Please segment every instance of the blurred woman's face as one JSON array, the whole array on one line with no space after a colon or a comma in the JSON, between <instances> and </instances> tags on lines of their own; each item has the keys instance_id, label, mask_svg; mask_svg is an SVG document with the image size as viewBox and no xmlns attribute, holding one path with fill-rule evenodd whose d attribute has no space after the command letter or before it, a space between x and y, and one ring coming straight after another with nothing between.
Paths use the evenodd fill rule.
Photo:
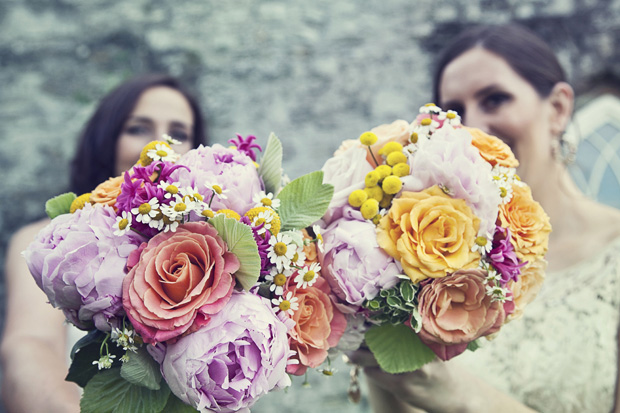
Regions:
<instances>
[{"instance_id":1,"label":"blurred woman's face","mask_svg":"<svg viewBox=\"0 0 620 413\"><path fill-rule=\"evenodd\" d=\"M539 160L548 161L551 154L551 130L549 122L551 115L551 107L549 101L540 97L531 84L514 71L510 65L500 56L481 48L473 48L456 58L445 67L439 86L440 101L439 105L445 110L455 110L461 115L463 124L481 129L506 141L522 164Z\"/></svg>"},{"instance_id":2,"label":"blurred woman's face","mask_svg":"<svg viewBox=\"0 0 620 413\"><path fill-rule=\"evenodd\" d=\"M176 90L165 86L158 86L145 90L138 100L134 109L122 128L116 147L116 161L115 170L117 176L129 169L136 163L144 146L154 140L161 140L163 135L166 134L181 142L181 144L172 146L175 152L183 154L192 148L194 139L193 135L194 117L190 104L182 94Z\"/></svg>"}]
</instances>

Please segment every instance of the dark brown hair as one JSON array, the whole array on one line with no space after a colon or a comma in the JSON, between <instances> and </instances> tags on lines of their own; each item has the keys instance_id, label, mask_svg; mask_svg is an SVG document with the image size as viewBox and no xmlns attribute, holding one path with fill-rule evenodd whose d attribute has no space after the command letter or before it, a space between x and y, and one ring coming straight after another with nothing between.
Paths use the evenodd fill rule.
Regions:
<instances>
[{"instance_id":1,"label":"dark brown hair","mask_svg":"<svg viewBox=\"0 0 620 413\"><path fill-rule=\"evenodd\" d=\"M144 91L153 87L162 86L170 87L183 95L188 102L194 115L193 142L194 148L207 143L206 131L206 125L197 101L189 92L185 90L176 78L166 75L152 74L137 77L123 83L103 98L95 112L87 123L79 139L77 150L71 165L70 187L72 191L79 195L93 190L96 186L114 175L116 160L116 144L123 126L133 110L139 98Z\"/></svg>"},{"instance_id":2,"label":"dark brown hair","mask_svg":"<svg viewBox=\"0 0 620 413\"><path fill-rule=\"evenodd\" d=\"M555 54L547 43L532 31L518 24L510 23L511 24L477 26L464 31L445 47L440 54L435 66L433 80L433 99L438 104L442 103L439 88L443 72L448 64L465 52L478 46L503 58L510 66L536 90L541 97L547 97L558 82L566 81L566 75Z\"/></svg>"}]
</instances>

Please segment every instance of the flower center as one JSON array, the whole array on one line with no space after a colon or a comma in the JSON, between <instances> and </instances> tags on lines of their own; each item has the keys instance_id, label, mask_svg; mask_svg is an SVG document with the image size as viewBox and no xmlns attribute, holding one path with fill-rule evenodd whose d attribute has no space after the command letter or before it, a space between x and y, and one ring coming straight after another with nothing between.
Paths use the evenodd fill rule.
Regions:
<instances>
[{"instance_id":1,"label":"flower center","mask_svg":"<svg viewBox=\"0 0 620 413\"><path fill-rule=\"evenodd\" d=\"M257 218L255 221L255 226L259 226L265 224L266 222L265 218Z\"/></svg>"},{"instance_id":2,"label":"flower center","mask_svg":"<svg viewBox=\"0 0 620 413\"><path fill-rule=\"evenodd\" d=\"M261 199L261 203L266 206L271 206L272 204L272 200L266 197Z\"/></svg>"},{"instance_id":3,"label":"flower center","mask_svg":"<svg viewBox=\"0 0 620 413\"><path fill-rule=\"evenodd\" d=\"M451 112L449 112L446 114L446 118L449 119L454 119L456 118L456 114Z\"/></svg>"},{"instance_id":4,"label":"flower center","mask_svg":"<svg viewBox=\"0 0 620 413\"><path fill-rule=\"evenodd\" d=\"M174 208L175 211L178 212L182 212L186 210L186 205L183 203L177 203Z\"/></svg>"},{"instance_id":5,"label":"flower center","mask_svg":"<svg viewBox=\"0 0 620 413\"><path fill-rule=\"evenodd\" d=\"M431 125L432 121L430 118L426 118L421 120L421 125L423 126L427 126Z\"/></svg>"},{"instance_id":6,"label":"flower center","mask_svg":"<svg viewBox=\"0 0 620 413\"><path fill-rule=\"evenodd\" d=\"M307 274L304 274L303 279L305 282L309 282L313 280L315 277L315 272L311 270L310 270L305 273Z\"/></svg>"},{"instance_id":7,"label":"flower center","mask_svg":"<svg viewBox=\"0 0 620 413\"><path fill-rule=\"evenodd\" d=\"M213 218L214 216L214 212L208 209L204 209L201 214L205 217L208 218Z\"/></svg>"},{"instance_id":8,"label":"flower center","mask_svg":"<svg viewBox=\"0 0 620 413\"><path fill-rule=\"evenodd\" d=\"M199 193L195 193L194 195L194 199L199 201L203 201L204 199L204 197Z\"/></svg>"},{"instance_id":9,"label":"flower center","mask_svg":"<svg viewBox=\"0 0 620 413\"><path fill-rule=\"evenodd\" d=\"M507 189L503 187L500 187L500 196L503 198L507 196Z\"/></svg>"},{"instance_id":10,"label":"flower center","mask_svg":"<svg viewBox=\"0 0 620 413\"><path fill-rule=\"evenodd\" d=\"M162 150L157 150L156 154L160 157L165 157L169 154L166 151Z\"/></svg>"},{"instance_id":11,"label":"flower center","mask_svg":"<svg viewBox=\"0 0 620 413\"><path fill-rule=\"evenodd\" d=\"M277 242L274 246L274 250L276 254L276 255L281 256L285 255L287 251L287 246L285 243L281 242Z\"/></svg>"},{"instance_id":12,"label":"flower center","mask_svg":"<svg viewBox=\"0 0 620 413\"><path fill-rule=\"evenodd\" d=\"M119 225L119 229L121 230L125 230L129 223L128 219L124 218L120 220Z\"/></svg>"},{"instance_id":13,"label":"flower center","mask_svg":"<svg viewBox=\"0 0 620 413\"><path fill-rule=\"evenodd\" d=\"M178 188L176 186L172 185L168 185L166 188L167 193L176 194L178 193Z\"/></svg>"},{"instance_id":14,"label":"flower center","mask_svg":"<svg viewBox=\"0 0 620 413\"><path fill-rule=\"evenodd\" d=\"M213 185L212 187L213 191L217 193L218 195L222 194L222 188L218 185Z\"/></svg>"},{"instance_id":15,"label":"flower center","mask_svg":"<svg viewBox=\"0 0 620 413\"><path fill-rule=\"evenodd\" d=\"M486 237L482 236L478 236L475 240L475 243L480 246L484 246L486 245L488 241Z\"/></svg>"},{"instance_id":16,"label":"flower center","mask_svg":"<svg viewBox=\"0 0 620 413\"><path fill-rule=\"evenodd\" d=\"M279 305L280 310L285 311L289 310L291 306L291 304L289 300L283 300Z\"/></svg>"},{"instance_id":17,"label":"flower center","mask_svg":"<svg viewBox=\"0 0 620 413\"><path fill-rule=\"evenodd\" d=\"M284 274L280 273L274 277L274 284L277 286L283 286L286 282L286 277Z\"/></svg>"},{"instance_id":18,"label":"flower center","mask_svg":"<svg viewBox=\"0 0 620 413\"><path fill-rule=\"evenodd\" d=\"M139 206L138 211L141 215L145 215L151 212L151 205L148 203L144 203Z\"/></svg>"},{"instance_id":19,"label":"flower center","mask_svg":"<svg viewBox=\"0 0 620 413\"><path fill-rule=\"evenodd\" d=\"M299 256L298 252L294 252L296 253L294 254L292 260L293 262L297 262L299 260Z\"/></svg>"}]
</instances>

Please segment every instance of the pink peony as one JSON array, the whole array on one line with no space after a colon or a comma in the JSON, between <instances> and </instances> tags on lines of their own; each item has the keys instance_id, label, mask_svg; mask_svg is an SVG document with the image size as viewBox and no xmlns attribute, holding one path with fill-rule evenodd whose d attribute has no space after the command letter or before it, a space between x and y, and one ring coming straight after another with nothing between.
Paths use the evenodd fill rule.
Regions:
<instances>
[{"instance_id":1,"label":"pink peony","mask_svg":"<svg viewBox=\"0 0 620 413\"><path fill-rule=\"evenodd\" d=\"M123 283L123 306L136 331L141 334L145 342L152 343L169 340L187 332L191 332L209 322L210 316L220 311L230 298L235 283L232 274L239 269L239 262L236 256L228 251L227 246L211 225L205 222L189 222L178 227L176 233L160 233L153 238L130 258L129 263L134 264Z\"/></svg>"},{"instance_id":2,"label":"pink peony","mask_svg":"<svg viewBox=\"0 0 620 413\"><path fill-rule=\"evenodd\" d=\"M447 360L465 351L469 342L498 331L505 319L506 315L503 304L498 301L492 301L492 297L486 294L486 282L487 272L479 268L469 270L460 270L448 276L423 283L422 289L419 295L419 311L422 318L422 330L418 333L421 340L433 350L437 356L443 360Z\"/></svg>"}]
</instances>

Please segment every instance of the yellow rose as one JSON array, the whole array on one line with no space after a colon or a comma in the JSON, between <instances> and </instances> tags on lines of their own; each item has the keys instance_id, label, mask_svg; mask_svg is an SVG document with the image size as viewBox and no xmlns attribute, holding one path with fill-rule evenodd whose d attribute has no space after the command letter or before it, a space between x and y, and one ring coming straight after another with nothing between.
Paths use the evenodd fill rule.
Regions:
<instances>
[{"instance_id":1,"label":"yellow rose","mask_svg":"<svg viewBox=\"0 0 620 413\"><path fill-rule=\"evenodd\" d=\"M547 253L549 236L551 229L549 218L539 203L533 200L530 188L523 184L516 184L512 186L513 194L509 203L500 205L499 219L502 227L509 227L511 235L511 242L515 248L516 256L523 261L530 263L542 257Z\"/></svg>"},{"instance_id":2,"label":"yellow rose","mask_svg":"<svg viewBox=\"0 0 620 413\"><path fill-rule=\"evenodd\" d=\"M399 198L395 198L389 211L381 220L377 229L377 242L390 255L401 262L405 273L416 283L430 277L435 278L443 277L460 269L476 268L480 257L478 253L471 250L479 228L480 221L462 199L454 199L447 195L436 185L421 192L403 192Z\"/></svg>"},{"instance_id":3,"label":"yellow rose","mask_svg":"<svg viewBox=\"0 0 620 413\"><path fill-rule=\"evenodd\" d=\"M511 281L508 285L513 294L513 301L515 305L514 312L507 317L507 322L521 317L524 309L528 304L532 302L539 292L545 277L545 271L548 263L543 259L539 259L523 270L517 282Z\"/></svg>"},{"instance_id":4,"label":"yellow rose","mask_svg":"<svg viewBox=\"0 0 620 413\"><path fill-rule=\"evenodd\" d=\"M493 166L497 165L505 167L517 167L519 163L509 146L498 138L487 134L479 129L466 127L468 131L472 136L472 143L479 151L482 157Z\"/></svg>"}]
</instances>

